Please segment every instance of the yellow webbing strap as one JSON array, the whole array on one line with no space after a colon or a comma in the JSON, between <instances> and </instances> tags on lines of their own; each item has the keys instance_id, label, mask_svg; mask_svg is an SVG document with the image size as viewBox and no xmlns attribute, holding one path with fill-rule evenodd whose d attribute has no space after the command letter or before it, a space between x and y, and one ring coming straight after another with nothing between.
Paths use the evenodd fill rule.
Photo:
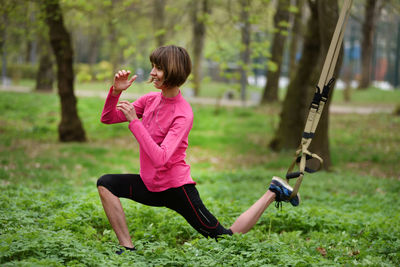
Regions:
<instances>
[{"instance_id":1,"label":"yellow webbing strap","mask_svg":"<svg viewBox=\"0 0 400 267\"><path fill-rule=\"evenodd\" d=\"M328 51L319 80L316 93L321 95L318 103L313 102L310 107L310 109L305 126L303 136L299 147L296 151L294 160L287 171L286 179L289 183L289 179L296 178L296 183L291 194L290 199L297 195L298 191L303 179L304 173L307 169L306 164L307 158L319 160L319 167L315 171L319 170L323 162L322 158L315 154L310 152L308 149L322 114L323 109L328 96L328 91L333 81L332 77L335 68L342 43L345 29L350 12L350 9L352 4L352 0L344 0L344 2ZM297 162L299 168L299 172L292 172ZM328 85L327 91L321 92Z\"/></svg>"}]
</instances>

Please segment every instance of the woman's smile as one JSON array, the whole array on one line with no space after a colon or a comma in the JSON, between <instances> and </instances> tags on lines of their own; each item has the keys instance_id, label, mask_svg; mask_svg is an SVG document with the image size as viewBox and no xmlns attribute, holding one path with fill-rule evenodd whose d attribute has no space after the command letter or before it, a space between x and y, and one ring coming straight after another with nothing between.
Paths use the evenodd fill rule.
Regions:
<instances>
[{"instance_id":1,"label":"woman's smile","mask_svg":"<svg viewBox=\"0 0 400 267\"><path fill-rule=\"evenodd\" d=\"M158 67L153 65L153 67L150 73L150 75L152 79L153 84L156 88L161 89L163 82L164 74L163 70L162 70Z\"/></svg>"}]
</instances>

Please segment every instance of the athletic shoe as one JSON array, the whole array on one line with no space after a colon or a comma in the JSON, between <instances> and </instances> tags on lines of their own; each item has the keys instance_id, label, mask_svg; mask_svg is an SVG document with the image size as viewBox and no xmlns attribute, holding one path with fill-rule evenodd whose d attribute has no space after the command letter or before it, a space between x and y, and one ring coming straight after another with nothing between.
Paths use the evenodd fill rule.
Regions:
<instances>
[{"instance_id":1,"label":"athletic shoe","mask_svg":"<svg viewBox=\"0 0 400 267\"><path fill-rule=\"evenodd\" d=\"M124 253L126 251L135 251L136 249L135 247L131 248L129 248L124 246L123 245L120 249L115 252L116 254L120 255Z\"/></svg>"},{"instance_id":2,"label":"athletic shoe","mask_svg":"<svg viewBox=\"0 0 400 267\"><path fill-rule=\"evenodd\" d=\"M294 198L290 199L290 195L292 194L293 189L287 182L282 179L278 177L274 176L272 179L269 189L271 191L275 193L276 195L275 200L277 203L276 207L277 206L278 208L282 201L286 202L290 202L293 206L298 206L300 203L300 197L298 193Z\"/></svg>"}]
</instances>

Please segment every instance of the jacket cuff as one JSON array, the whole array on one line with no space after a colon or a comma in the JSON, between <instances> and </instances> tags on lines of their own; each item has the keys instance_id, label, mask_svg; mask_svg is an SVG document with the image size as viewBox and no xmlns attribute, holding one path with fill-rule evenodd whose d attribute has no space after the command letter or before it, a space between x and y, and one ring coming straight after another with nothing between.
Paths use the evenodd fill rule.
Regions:
<instances>
[{"instance_id":1,"label":"jacket cuff","mask_svg":"<svg viewBox=\"0 0 400 267\"><path fill-rule=\"evenodd\" d=\"M120 96L122 92L122 90L119 94L115 95L111 94L113 93L114 86L112 85L110 88L108 95L111 97L115 97L116 98Z\"/></svg>"}]
</instances>

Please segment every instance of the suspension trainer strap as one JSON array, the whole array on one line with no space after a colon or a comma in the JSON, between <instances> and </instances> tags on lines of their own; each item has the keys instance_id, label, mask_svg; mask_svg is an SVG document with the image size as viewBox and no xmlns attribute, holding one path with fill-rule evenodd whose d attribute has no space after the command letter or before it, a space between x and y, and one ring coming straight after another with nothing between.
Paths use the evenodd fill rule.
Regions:
<instances>
[{"instance_id":1,"label":"suspension trainer strap","mask_svg":"<svg viewBox=\"0 0 400 267\"><path fill-rule=\"evenodd\" d=\"M335 69L340 50L343 40L346 24L350 13L350 9L352 4L352 0L344 0L343 6L328 50L318 84L312 101L299 148L296 150L295 157L287 172L286 177L287 180L297 178L297 180L290 198L296 196L299 190L305 171L311 173L317 171L321 168L323 161L319 156L309 151L308 148L313 138L318 124L321 117L324 106L328 99L329 92L334 82L333 74ZM299 166L299 171L293 172L293 168L297 165ZM313 162L309 164L308 162Z\"/></svg>"}]
</instances>

